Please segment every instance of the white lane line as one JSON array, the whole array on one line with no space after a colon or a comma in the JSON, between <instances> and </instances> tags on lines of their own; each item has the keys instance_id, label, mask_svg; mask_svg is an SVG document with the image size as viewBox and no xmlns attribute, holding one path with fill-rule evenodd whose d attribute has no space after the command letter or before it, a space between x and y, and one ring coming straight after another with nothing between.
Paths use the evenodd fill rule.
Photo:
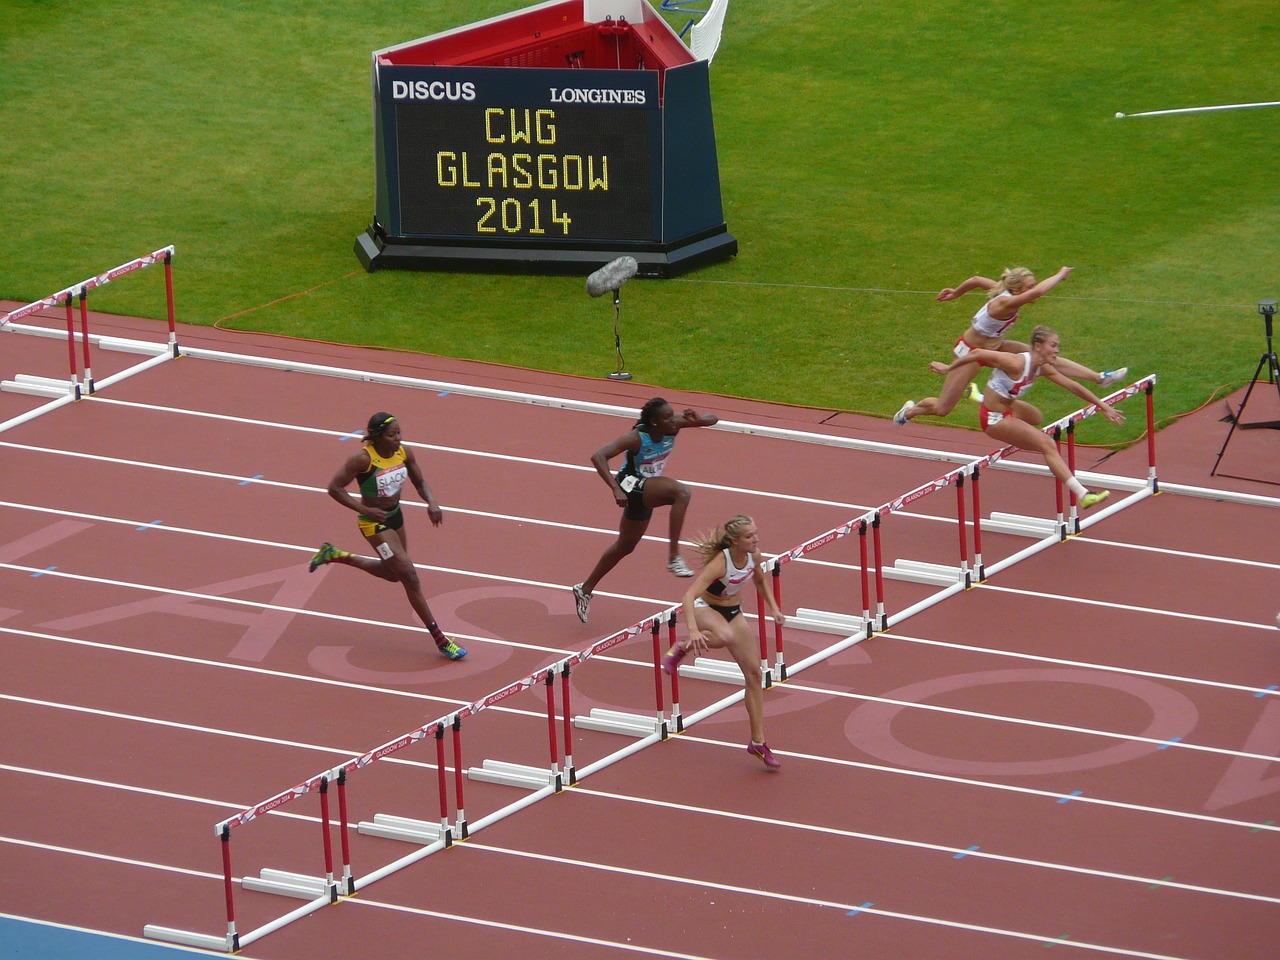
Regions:
<instances>
[{"instance_id":1,"label":"white lane line","mask_svg":"<svg viewBox=\"0 0 1280 960\"><path fill-rule=\"evenodd\" d=\"M1275 624L1260 623L1234 620L1223 617L1194 614L1093 599L1000 586L986 582L974 585L978 588L1041 599L1083 604L1149 615L1154 615L1226 625L1237 626L1266 630L1275 630Z\"/></svg>"},{"instance_id":2,"label":"white lane line","mask_svg":"<svg viewBox=\"0 0 1280 960\"><path fill-rule=\"evenodd\" d=\"M351 759L361 757L364 751L338 748L224 729L77 705L0 693L0 700L19 704L136 723L179 731L209 735L262 744L321 753ZM408 765L434 769L434 764L406 761Z\"/></svg>"},{"instance_id":3,"label":"white lane line","mask_svg":"<svg viewBox=\"0 0 1280 960\"><path fill-rule=\"evenodd\" d=\"M0 771L26 776L30 776L104 789L109 789L167 800L173 800L205 806L210 806L230 812L239 812L251 804L239 804L148 788L132 784L126 784L0 763ZM269 811L270 816L276 814L293 819L318 822L320 818L296 814L291 814L281 809Z\"/></svg>"},{"instance_id":4,"label":"white lane line","mask_svg":"<svg viewBox=\"0 0 1280 960\"><path fill-rule=\"evenodd\" d=\"M0 562L0 570L6 569L43 577L59 578L188 599L229 604L258 610L287 613L346 623L418 633L426 633L426 627L410 624L404 624L378 619L371 619L248 600L236 597L215 595L107 578ZM561 655L567 653L564 649L458 633L458 637L479 643L490 643L522 649ZM554 586L539 582L484 574L484 580L548 587ZM475 577L477 573L452 568L415 564L418 569ZM630 663L630 661L596 657L610 662Z\"/></svg>"},{"instance_id":5,"label":"white lane line","mask_svg":"<svg viewBox=\"0 0 1280 960\"><path fill-rule=\"evenodd\" d=\"M212 660L161 651L130 647L0 625L0 633L74 646L78 646L119 653L129 656L149 657L187 664L250 673L274 679L283 679L381 695L401 697L452 706L464 706L466 701L391 687L383 687L320 676L298 674L235 662ZM495 709L505 709L499 705Z\"/></svg>"},{"instance_id":6,"label":"white lane line","mask_svg":"<svg viewBox=\"0 0 1280 960\"><path fill-rule=\"evenodd\" d=\"M889 632L875 634L877 639L895 640L910 645L928 646L1024 661L1128 675L1163 681L1170 681L1247 693L1256 696L1280 696L1280 689L1259 687L1247 685L1117 666L1097 662L1073 660L977 646L949 641L941 641Z\"/></svg>"},{"instance_id":7,"label":"white lane line","mask_svg":"<svg viewBox=\"0 0 1280 960\"><path fill-rule=\"evenodd\" d=\"M831 697L892 706L907 709L915 709L971 719L986 720L1059 732L1065 732L1122 741L1126 743L1145 743L1161 748L1178 748L1236 758L1263 760L1273 763L1280 762L1280 757L1251 753L1189 742L1185 740L1169 740L1083 727L961 709L917 702L900 700L826 688L809 687L787 680L785 688L826 695Z\"/></svg>"},{"instance_id":8,"label":"white lane line","mask_svg":"<svg viewBox=\"0 0 1280 960\"><path fill-rule=\"evenodd\" d=\"M123 865L162 871L168 873L218 881L222 884L223 878L222 874L215 874L207 872L112 855L104 854L71 847L67 847L4 836L0 836L0 842L31 849Z\"/></svg>"},{"instance_id":9,"label":"white lane line","mask_svg":"<svg viewBox=\"0 0 1280 960\"><path fill-rule=\"evenodd\" d=\"M531 859L671 883L814 907L837 909L847 913L855 911L888 918L929 924L951 929L982 933L1042 943L1047 946L1058 944L1147 960L1183 960L1176 957L1074 940L1061 940L1055 935L1043 935L888 910L871 906L812 898L694 878L681 877L533 853L488 845L472 840L458 848ZM396 906L392 908L416 912L418 908ZM373 907L380 904L365 902Z\"/></svg>"},{"instance_id":10,"label":"white lane line","mask_svg":"<svg viewBox=\"0 0 1280 960\"><path fill-rule=\"evenodd\" d=\"M587 785L577 785L574 789L582 793L620 801L696 814L836 838L863 841L944 854L953 857L959 855L1019 866L1145 885L1157 884L1190 892L1265 903L1280 904L1280 897L1179 882L1168 879L1148 877L995 853L970 847L952 847L947 845L880 835L796 821L792 821L688 804L674 804L664 801L596 790ZM540 859L556 860L555 857L529 854Z\"/></svg>"},{"instance_id":11,"label":"white lane line","mask_svg":"<svg viewBox=\"0 0 1280 960\"><path fill-rule=\"evenodd\" d=\"M0 441L0 446L26 452L68 457L144 469L152 469L217 479L230 479L238 482L249 481L255 484L314 492L324 492L325 488L215 472L116 457L16 443L11 441ZM862 505L762 490L758 488L744 488L703 482L684 480L685 484L692 487L741 495L839 508L851 511L856 516L873 509L875 505ZM595 474L595 467L544 460L523 456L509 455L422 443L408 443L411 448L516 463L522 465L534 465ZM948 519L904 512L897 515L922 519L947 521ZM442 504L445 508L461 512L456 508Z\"/></svg>"},{"instance_id":12,"label":"white lane line","mask_svg":"<svg viewBox=\"0 0 1280 960\"><path fill-rule=\"evenodd\" d=\"M1073 538L1073 542L1078 542L1124 549L1131 549L1149 553L1161 554L1196 560L1230 563L1267 569L1280 570L1280 563L1276 563L1235 557L1200 553L1179 549L1158 547L1104 539L1092 535L1088 537Z\"/></svg>"}]
</instances>

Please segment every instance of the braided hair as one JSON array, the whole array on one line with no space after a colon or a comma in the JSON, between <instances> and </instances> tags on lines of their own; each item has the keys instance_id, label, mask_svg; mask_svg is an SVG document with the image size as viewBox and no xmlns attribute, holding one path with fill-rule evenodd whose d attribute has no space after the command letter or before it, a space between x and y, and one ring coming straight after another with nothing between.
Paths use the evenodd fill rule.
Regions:
<instances>
[{"instance_id":1,"label":"braided hair","mask_svg":"<svg viewBox=\"0 0 1280 960\"><path fill-rule=\"evenodd\" d=\"M377 412L369 419L365 435L362 439L362 443L369 443L382 435L385 431L396 419L392 414L385 412Z\"/></svg>"},{"instance_id":2,"label":"braided hair","mask_svg":"<svg viewBox=\"0 0 1280 960\"><path fill-rule=\"evenodd\" d=\"M653 424L653 419L658 410L669 404L663 397L654 397L645 403L640 411L639 419L636 425L637 428L643 428L647 431Z\"/></svg>"}]
</instances>

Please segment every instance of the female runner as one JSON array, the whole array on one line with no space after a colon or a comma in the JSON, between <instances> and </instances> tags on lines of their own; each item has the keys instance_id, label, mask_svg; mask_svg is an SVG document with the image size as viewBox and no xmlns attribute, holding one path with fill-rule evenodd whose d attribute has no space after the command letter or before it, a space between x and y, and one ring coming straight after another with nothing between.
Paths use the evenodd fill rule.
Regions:
<instances>
[{"instance_id":1,"label":"female runner","mask_svg":"<svg viewBox=\"0 0 1280 960\"><path fill-rule=\"evenodd\" d=\"M739 596L748 579L752 581L758 594L763 597L775 622L781 624L786 621L764 579L756 524L750 516L738 515L726 521L722 527L703 538L698 548L704 561L703 569L695 578L683 598L683 616L688 628L688 639L672 646L662 659L662 670L671 674L689 651L726 648L741 669L745 680L745 703L750 725L750 740L746 748L748 753L762 762L769 771L776 771L780 766L764 739L762 674L758 651L741 610Z\"/></svg>"},{"instance_id":2,"label":"female runner","mask_svg":"<svg viewBox=\"0 0 1280 960\"><path fill-rule=\"evenodd\" d=\"M1037 377L1042 376L1088 402L1097 406L1108 420L1117 424L1125 422L1122 414L1098 398L1084 386L1060 372L1058 355L1061 342L1056 331L1044 326L1036 326L1028 353L1010 353L999 350L974 349L949 364L933 361L931 370L946 377L958 370L965 375L974 376L979 365L992 366L992 373L984 393L979 418L980 424L985 433L1004 444L1013 444L1024 450L1041 453L1054 476L1076 496L1082 509L1088 509L1109 497L1109 491L1090 492L1072 474L1058 452L1055 441L1038 428L1043 419L1041 411L1019 397L1029 390Z\"/></svg>"},{"instance_id":3,"label":"female runner","mask_svg":"<svg viewBox=\"0 0 1280 960\"><path fill-rule=\"evenodd\" d=\"M692 577L693 573L679 553L679 539L691 494L686 486L674 478L663 476L666 460L673 448L676 434L684 428L711 426L719 421L714 414L700 414L687 407L679 416L665 399L656 397L643 404L638 421L630 431L607 444L592 455L592 462L602 479L609 485L617 505L623 509L618 536L600 557L588 578L573 587L577 616L586 624L592 594L599 581L636 547L648 527L654 508L670 505L668 569L678 577ZM608 461L621 454L626 454L625 463L615 476L610 471Z\"/></svg>"},{"instance_id":4,"label":"female runner","mask_svg":"<svg viewBox=\"0 0 1280 960\"><path fill-rule=\"evenodd\" d=\"M411 450L401 444L401 426L393 415L380 411L369 419L362 449L348 457L327 486L331 498L356 513L359 530L377 554L377 559L351 554L325 542L310 561L310 572L322 565L336 563L352 566L385 580L401 583L412 607L429 631L441 654L452 661L462 659L468 652L441 631L423 593L417 572L407 550L407 533L400 504L400 491L406 481L412 484L427 505L429 518L434 526L442 525L442 512ZM346 489L354 480L358 484L360 500L353 498Z\"/></svg>"}]
</instances>

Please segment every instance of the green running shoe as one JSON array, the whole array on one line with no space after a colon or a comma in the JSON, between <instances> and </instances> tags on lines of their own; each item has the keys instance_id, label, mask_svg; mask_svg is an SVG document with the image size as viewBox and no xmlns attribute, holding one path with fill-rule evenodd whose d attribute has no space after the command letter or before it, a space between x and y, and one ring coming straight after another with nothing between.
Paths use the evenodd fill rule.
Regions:
<instances>
[{"instance_id":1,"label":"green running shoe","mask_svg":"<svg viewBox=\"0 0 1280 960\"><path fill-rule=\"evenodd\" d=\"M446 637L445 643L436 645L438 649L445 658L456 661L464 658L467 654L467 650L458 646L455 641L451 638Z\"/></svg>"},{"instance_id":2,"label":"green running shoe","mask_svg":"<svg viewBox=\"0 0 1280 960\"><path fill-rule=\"evenodd\" d=\"M311 559L309 563L309 572L314 572L318 566L330 563L334 560L348 555L345 551L338 550L331 543L326 542L321 545L319 550Z\"/></svg>"},{"instance_id":3,"label":"green running shoe","mask_svg":"<svg viewBox=\"0 0 1280 960\"><path fill-rule=\"evenodd\" d=\"M1109 490L1104 490L1099 492L1086 493L1079 503L1082 510L1087 510L1109 498Z\"/></svg>"}]
</instances>

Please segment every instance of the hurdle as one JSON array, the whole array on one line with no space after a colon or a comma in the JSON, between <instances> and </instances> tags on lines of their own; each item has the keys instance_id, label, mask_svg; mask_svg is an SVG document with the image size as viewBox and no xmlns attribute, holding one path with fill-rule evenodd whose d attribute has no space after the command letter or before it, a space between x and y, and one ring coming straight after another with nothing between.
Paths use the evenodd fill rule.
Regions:
<instances>
[{"instance_id":1,"label":"hurdle","mask_svg":"<svg viewBox=\"0 0 1280 960\"><path fill-rule=\"evenodd\" d=\"M51 402L25 414L0 424L1 432L66 404L94 394L97 390L150 367L153 363L143 364L98 383L92 372L91 342L106 347L122 342L115 338L103 337L89 333L88 293L128 275L159 263L164 265L167 316L169 335L166 360L180 355L176 333L172 264L175 248L169 245L94 276L9 312L0 318L0 331L58 339L65 337L67 345L69 377L65 382L45 377L17 374L14 380L0 383L0 389L50 398ZM64 309L65 335L62 330L18 322L50 308ZM155 353L148 344L136 352ZM76 302L78 302L79 332L76 328Z\"/></svg>"}]
</instances>

